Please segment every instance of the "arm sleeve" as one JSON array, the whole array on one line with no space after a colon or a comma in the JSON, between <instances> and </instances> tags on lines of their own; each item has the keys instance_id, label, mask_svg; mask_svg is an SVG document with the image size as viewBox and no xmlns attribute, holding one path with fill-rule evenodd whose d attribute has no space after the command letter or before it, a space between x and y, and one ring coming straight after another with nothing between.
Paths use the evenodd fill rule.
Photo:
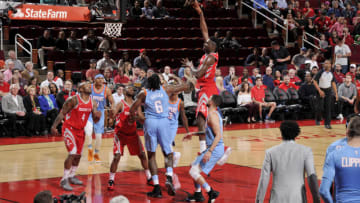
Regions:
<instances>
[{"instance_id":1,"label":"arm sleeve","mask_svg":"<svg viewBox=\"0 0 360 203\"><path fill-rule=\"evenodd\" d=\"M269 152L267 151L266 150L265 158L263 164L262 171L261 169L261 174L258 186L256 196L256 202L263 202L265 197L271 173L271 156Z\"/></svg>"},{"instance_id":2,"label":"arm sleeve","mask_svg":"<svg viewBox=\"0 0 360 203\"><path fill-rule=\"evenodd\" d=\"M332 152L326 159L324 164L323 173L322 182L320 186L320 194L323 199L325 203L333 203L333 200L331 195L330 192L331 185L335 176L335 169L334 152Z\"/></svg>"}]
</instances>

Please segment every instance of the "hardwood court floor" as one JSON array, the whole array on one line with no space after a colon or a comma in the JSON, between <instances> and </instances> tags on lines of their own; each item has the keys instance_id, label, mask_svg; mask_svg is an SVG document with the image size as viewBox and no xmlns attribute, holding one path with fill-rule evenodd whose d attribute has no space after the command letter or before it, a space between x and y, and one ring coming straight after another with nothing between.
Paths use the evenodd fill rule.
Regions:
<instances>
[{"instance_id":1,"label":"hardwood court floor","mask_svg":"<svg viewBox=\"0 0 360 203\"><path fill-rule=\"evenodd\" d=\"M30 202L36 193L42 190L49 189L56 195L67 193L59 189L58 185L63 172L63 162L67 154L61 137L50 137L48 138L0 138L0 202L9 200L14 202ZM187 172L190 164L195 158L199 149L198 138L194 137L190 142L182 142L182 133L176 137L176 145L175 150L182 153L179 168L174 169L181 185L175 198L168 196L163 189L164 199L147 199L145 192L150 191L151 187L145 185L145 178L139 161L136 156L130 156L125 148L125 156L121 158L116 179L116 189L113 193L106 190L109 167L113 156L112 152L113 142L112 135L107 135L103 140L101 152L102 163L88 163L87 158L87 149L84 145L83 156L77 173L86 186L75 187L74 193L78 194L86 190L89 202L106 202L114 196L122 194L128 197L131 202L171 202L184 200L187 192L193 191L190 177ZM224 142L234 150L228 160L228 164L222 167L216 166L208 182L221 191L221 197L218 202L250 202L254 201L260 170L264 157L265 150L281 142L280 132L278 128L280 122L273 124L238 124L226 126L224 130ZM322 126L314 126L314 121L300 121L302 131L296 142L312 147L316 169L319 179L322 175L322 167L327 146L334 141L345 136L345 125L334 120L331 131ZM163 157L158 147L157 160L159 168L165 167ZM164 184L164 171L160 169L160 185ZM181 128L178 133L185 132Z\"/></svg>"}]
</instances>

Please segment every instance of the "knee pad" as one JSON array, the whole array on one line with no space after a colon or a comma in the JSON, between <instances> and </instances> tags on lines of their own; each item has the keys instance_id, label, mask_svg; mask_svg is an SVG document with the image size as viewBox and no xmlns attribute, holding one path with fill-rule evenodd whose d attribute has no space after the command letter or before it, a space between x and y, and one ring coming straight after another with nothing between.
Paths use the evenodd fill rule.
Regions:
<instances>
[{"instance_id":1,"label":"knee pad","mask_svg":"<svg viewBox=\"0 0 360 203\"><path fill-rule=\"evenodd\" d=\"M194 165L190 168L189 173L191 177L195 180L197 180L200 176L201 178L200 171L201 173L200 166L198 164L196 165Z\"/></svg>"}]
</instances>

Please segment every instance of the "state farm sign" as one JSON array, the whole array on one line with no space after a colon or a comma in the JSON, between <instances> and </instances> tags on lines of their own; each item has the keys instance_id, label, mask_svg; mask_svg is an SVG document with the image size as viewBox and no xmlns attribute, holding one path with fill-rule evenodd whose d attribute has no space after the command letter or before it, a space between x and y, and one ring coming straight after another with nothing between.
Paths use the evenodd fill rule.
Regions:
<instances>
[{"instance_id":1,"label":"state farm sign","mask_svg":"<svg viewBox=\"0 0 360 203\"><path fill-rule=\"evenodd\" d=\"M17 20L32 20L55 21L90 21L90 10L86 7L79 7L61 6L39 5L23 4L15 9L18 11L15 14L9 11L9 15L10 19Z\"/></svg>"}]
</instances>

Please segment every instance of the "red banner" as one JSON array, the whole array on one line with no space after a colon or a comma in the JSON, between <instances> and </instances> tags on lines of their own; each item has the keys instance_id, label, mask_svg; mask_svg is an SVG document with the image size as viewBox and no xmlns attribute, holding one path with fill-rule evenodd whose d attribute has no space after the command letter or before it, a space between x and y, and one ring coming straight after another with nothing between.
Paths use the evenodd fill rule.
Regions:
<instances>
[{"instance_id":1,"label":"red banner","mask_svg":"<svg viewBox=\"0 0 360 203\"><path fill-rule=\"evenodd\" d=\"M88 7L79 7L63 6L41 5L23 4L16 8L17 13L13 14L10 10L9 13L9 18L13 20L30 20L51 21L90 21L90 12Z\"/></svg>"}]
</instances>

